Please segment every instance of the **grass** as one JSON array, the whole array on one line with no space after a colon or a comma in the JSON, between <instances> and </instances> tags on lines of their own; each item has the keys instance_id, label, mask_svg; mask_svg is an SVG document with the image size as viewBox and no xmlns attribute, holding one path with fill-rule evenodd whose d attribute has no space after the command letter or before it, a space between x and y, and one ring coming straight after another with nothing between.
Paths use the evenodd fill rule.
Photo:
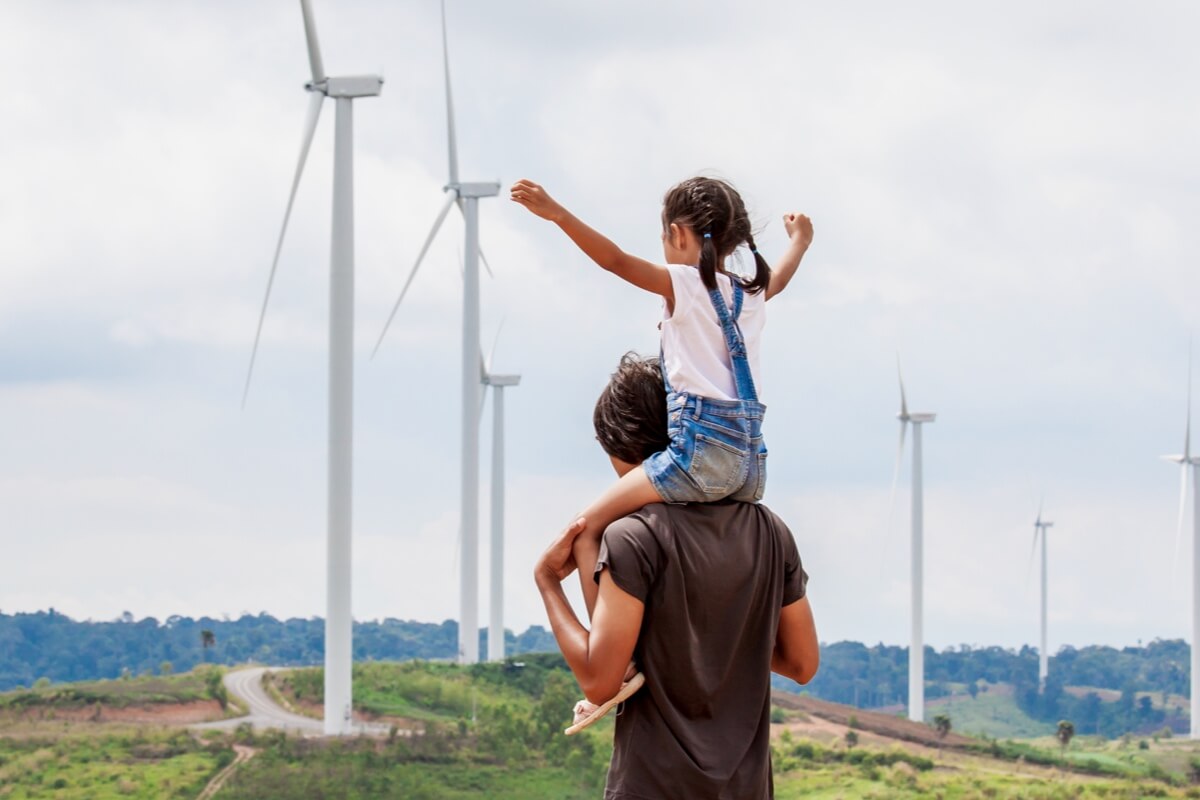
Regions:
<instances>
[{"instance_id":1,"label":"grass","mask_svg":"<svg viewBox=\"0 0 1200 800\"><path fill-rule=\"evenodd\" d=\"M1012 696L994 692L983 692L972 698L966 694L952 696L930 704L927 717L943 712L951 718L954 731L973 736L986 736L992 738L1029 738L1053 734L1056 726L1033 719L1020 710Z\"/></svg>"},{"instance_id":2,"label":"grass","mask_svg":"<svg viewBox=\"0 0 1200 800\"><path fill-rule=\"evenodd\" d=\"M79 707L97 704L116 708L161 703L183 703L211 698L206 681L210 668L202 667L192 671L175 675L134 677L65 684L55 684L27 689L21 689L0 693L0 709L16 710L41 706L67 707Z\"/></svg>"},{"instance_id":3,"label":"grass","mask_svg":"<svg viewBox=\"0 0 1200 800\"><path fill-rule=\"evenodd\" d=\"M108 731L102 735L68 735L57 738L0 738L0 798L7 800L31 800L35 798L53 798L57 800L170 800L195 797L217 771L232 759L232 752L221 742L201 743L182 731L149 731L137 729L123 732Z\"/></svg>"}]
</instances>

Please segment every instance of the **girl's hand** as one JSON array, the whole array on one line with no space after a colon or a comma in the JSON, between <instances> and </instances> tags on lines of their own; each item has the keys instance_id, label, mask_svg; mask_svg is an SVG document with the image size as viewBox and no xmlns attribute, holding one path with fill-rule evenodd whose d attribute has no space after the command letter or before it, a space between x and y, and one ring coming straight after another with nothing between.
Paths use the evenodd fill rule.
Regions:
<instances>
[{"instance_id":1,"label":"girl's hand","mask_svg":"<svg viewBox=\"0 0 1200 800\"><path fill-rule=\"evenodd\" d=\"M783 215L783 220L786 232L793 241L798 240L803 247L807 248L813 238L813 228L811 220L805 215L797 213L792 213Z\"/></svg>"},{"instance_id":2,"label":"girl's hand","mask_svg":"<svg viewBox=\"0 0 1200 800\"><path fill-rule=\"evenodd\" d=\"M555 221L561 217L564 210L541 186L526 179L520 179L511 187L511 199L527 208L531 212L537 216L550 221Z\"/></svg>"}]
</instances>

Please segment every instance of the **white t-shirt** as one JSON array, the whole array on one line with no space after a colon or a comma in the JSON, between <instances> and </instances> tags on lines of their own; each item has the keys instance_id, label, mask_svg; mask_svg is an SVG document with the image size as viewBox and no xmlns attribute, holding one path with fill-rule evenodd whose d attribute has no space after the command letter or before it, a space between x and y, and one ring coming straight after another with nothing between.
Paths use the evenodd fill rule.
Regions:
<instances>
[{"instance_id":1,"label":"white t-shirt","mask_svg":"<svg viewBox=\"0 0 1200 800\"><path fill-rule=\"evenodd\" d=\"M715 399L738 400L730 358L719 321L697 268L689 265L668 264L674 295L674 310L667 309L665 299L661 334L665 368L672 390ZM766 291L754 294L745 291L738 323L744 340L758 399L763 402L763 387L759 362L761 334L765 323ZM732 285L729 277L718 272L715 279L732 315Z\"/></svg>"}]
</instances>

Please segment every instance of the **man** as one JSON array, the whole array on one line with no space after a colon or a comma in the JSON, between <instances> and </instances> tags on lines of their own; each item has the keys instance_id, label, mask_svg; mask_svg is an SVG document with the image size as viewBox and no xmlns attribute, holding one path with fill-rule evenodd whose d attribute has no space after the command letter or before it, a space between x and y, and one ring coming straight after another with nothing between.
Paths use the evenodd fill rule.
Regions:
<instances>
[{"instance_id":1,"label":"man","mask_svg":"<svg viewBox=\"0 0 1200 800\"><path fill-rule=\"evenodd\" d=\"M682 505L653 504L609 526L605 533L594 578L600 586L590 632L580 624L560 585L576 569L571 547L585 524L578 519L551 544L534 569L556 641L589 701L599 703L615 695L632 658L647 678L645 687L626 702L623 714L618 717L605 797L609 800L661 798L756 800L773 796L769 743L770 671L806 684L816 672L819 658L813 618L805 592L806 576L790 531L765 505L731 502ZM626 356L598 402L594 418L597 437L620 475L666 444L665 392L657 362Z\"/></svg>"}]
</instances>

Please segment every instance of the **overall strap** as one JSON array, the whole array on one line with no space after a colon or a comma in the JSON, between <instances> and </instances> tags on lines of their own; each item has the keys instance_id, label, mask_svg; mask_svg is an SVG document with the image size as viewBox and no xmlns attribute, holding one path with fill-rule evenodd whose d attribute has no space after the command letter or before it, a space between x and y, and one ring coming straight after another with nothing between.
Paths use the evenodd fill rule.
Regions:
<instances>
[{"instance_id":1,"label":"overall strap","mask_svg":"<svg viewBox=\"0 0 1200 800\"><path fill-rule=\"evenodd\" d=\"M720 323L730 357L738 398L743 401L757 401L757 395L749 364L744 340L737 322L741 312L744 298L744 291L737 279L731 279L733 294L733 305L732 316L719 289L710 290L708 294Z\"/></svg>"}]
</instances>

